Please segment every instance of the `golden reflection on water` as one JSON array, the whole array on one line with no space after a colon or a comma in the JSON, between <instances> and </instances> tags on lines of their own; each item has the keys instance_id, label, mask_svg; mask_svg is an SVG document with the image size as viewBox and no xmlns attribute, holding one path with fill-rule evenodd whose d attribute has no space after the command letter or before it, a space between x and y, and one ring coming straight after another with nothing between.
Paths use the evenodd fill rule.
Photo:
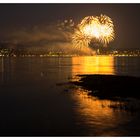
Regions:
<instances>
[{"instance_id":1,"label":"golden reflection on water","mask_svg":"<svg viewBox=\"0 0 140 140\"><path fill-rule=\"evenodd\" d=\"M77 104L76 110L77 114L77 116L79 116L78 120L80 121L79 124L84 124L88 130L88 135L92 135L96 133L99 136L115 136L123 134L125 130L118 130L117 132L112 129L117 128L121 125L126 124L127 122L131 120L131 116L127 114L129 113L121 110L115 110L112 108L110 108L110 106L115 103L114 102L110 100L101 100L97 98L92 96L92 97L88 95L88 91L83 90L82 87L80 87L73 90L72 93L73 98ZM112 56L94 56L90 57L73 57L72 60L73 67L72 68L72 73L74 76L78 74L115 74L114 61L114 57Z\"/></svg>"},{"instance_id":2,"label":"golden reflection on water","mask_svg":"<svg viewBox=\"0 0 140 140\"><path fill-rule=\"evenodd\" d=\"M73 63L72 72L74 74L112 74L116 73L114 71L114 57L112 56L90 56L88 57L72 57L72 65Z\"/></svg>"},{"instance_id":3,"label":"golden reflection on water","mask_svg":"<svg viewBox=\"0 0 140 140\"><path fill-rule=\"evenodd\" d=\"M113 102L109 100L102 100L95 98L97 97L92 97L87 94L89 92L80 88L76 88L78 89L73 90L73 95L72 93L73 98L77 104L77 106L76 111L79 117L78 120L80 120L79 124L81 124L85 125L88 131L88 135L95 135L95 134L99 136L114 136L121 135L121 133L125 133L123 129L123 131L120 129L119 131L115 131L112 129L120 127L118 126L121 125L122 125L128 122L131 118L128 114L128 112L117 110L113 110L113 109L109 107Z\"/></svg>"}]
</instances>

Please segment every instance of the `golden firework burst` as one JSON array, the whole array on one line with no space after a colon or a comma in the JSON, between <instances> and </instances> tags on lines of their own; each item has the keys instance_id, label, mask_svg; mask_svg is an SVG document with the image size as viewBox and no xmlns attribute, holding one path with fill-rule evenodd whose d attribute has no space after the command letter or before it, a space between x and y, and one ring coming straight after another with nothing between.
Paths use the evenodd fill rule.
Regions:
<instances>
[{"instance_id":1,"label":"golden firework burst","mask_svg":"<svg viewBox=\"0 0 140 140\"><path fill-rule=\"evenodd\" d=\"M95 40L100 43L105 44L105 45L114 40L115 35L114 31L114 27L113 22L110 17L101 14L100 16L95 16L97 17L91 16L85 17L77 27L77 29L74 34L72 38L75 46L77 47L78 46L79 48L84 46L85 43L85 47L88 47L90 43L91 40ZM79 46L80 45L82 46Z\"/></svg>"},{"instance_id":2,"label":"golden firework burst","mask_svg":"<svg viewBox=\"0 0 140 140\"><path fill-rule=\"evenodd\" d=\"M81 30L76 30L72 37L72 41L75 47L80 49L84 47L88 47L91 39L80 31Z\"/></svg>"}]
</instances>

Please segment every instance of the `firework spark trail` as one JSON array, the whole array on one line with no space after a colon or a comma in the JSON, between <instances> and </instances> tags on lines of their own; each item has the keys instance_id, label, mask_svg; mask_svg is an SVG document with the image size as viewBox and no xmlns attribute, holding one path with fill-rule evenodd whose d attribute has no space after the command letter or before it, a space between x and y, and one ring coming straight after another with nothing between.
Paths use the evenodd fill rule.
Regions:
<instances>
[{"instance_id":1,"label":"firework spark trail","mask_svg":"<svg viewBox=\"0 0 140 140\"><path fill-rule=\"evenodd\" d=\"M106 46L109 42L113 41L115 36L114 31L114 27L113 22L110 17L109 17L105 15L101 15L99 16L95 16L97 17L91 16L85 17L77 27L74 34L73 33L72 40L75 48L76 47L80 48L83 47L88 47L91 41L93 40L100 43L104 44Z\"/></svg>"},{"instance_id":2,"label":"firework spark trail","mask_svg":"<svg viewBox=\"0 0 140 140\"><path fill-rule=\"evenodd\" d=\"M72 40L75 45L75 47L81 49L79 48L87 47L88 47L88 46L90 42L90 38L82 33L80 30L76 30L74 36L72 36L72 39L74 40Z\"/></svg>"}]
</instances>

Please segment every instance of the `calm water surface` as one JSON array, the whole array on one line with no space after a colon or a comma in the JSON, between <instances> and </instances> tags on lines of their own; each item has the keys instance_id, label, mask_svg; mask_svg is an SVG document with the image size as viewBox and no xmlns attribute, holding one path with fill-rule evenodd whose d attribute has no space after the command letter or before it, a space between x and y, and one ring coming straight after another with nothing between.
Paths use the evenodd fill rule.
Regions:
<instances>
[{"instance_id":1,"label":"calm water surface","mask_svg":"<svg viewBox=\"0 0 140 140\"><path fill-rule=\"evenodd\" d=\"M108 100L99 100L94 97L87 96L88 91L84 91L82 88L74 87L66 83L77 74L104 74L127 75L140 77L140 57L121 57L99 56L95 56L93 57L53 57L41 58L37 57L29 58L0 58L0 128L0 135L3 136L76 136L140 136L140 119L139 121L140 114L127 112L123 110L114 110L108 106L112 103Z\"/></svg>"}]
</instances>

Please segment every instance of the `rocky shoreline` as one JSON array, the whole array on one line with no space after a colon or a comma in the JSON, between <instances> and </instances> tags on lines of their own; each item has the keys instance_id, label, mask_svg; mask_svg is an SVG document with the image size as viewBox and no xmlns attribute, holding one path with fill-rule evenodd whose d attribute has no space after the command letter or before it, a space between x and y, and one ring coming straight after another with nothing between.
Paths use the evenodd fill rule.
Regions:
<instances>
[{"instance_id":1,"label":"rocky shoreline","mask_svg":"<svg viewBox=\"0 0 140 140\"><path fill-rule=\"evenodd\" d=\"M125 76L109 75L78 75L79 78L80 76L80 80L78 81L72 81L72 83L78 86L80 86L85 89L91 91L89 94L97 97L101 99L105 99L118 100L116 99L122 100L128 98L133 98L140 99L140 78L138 77Z\"/></svg>"}]
</instances>

